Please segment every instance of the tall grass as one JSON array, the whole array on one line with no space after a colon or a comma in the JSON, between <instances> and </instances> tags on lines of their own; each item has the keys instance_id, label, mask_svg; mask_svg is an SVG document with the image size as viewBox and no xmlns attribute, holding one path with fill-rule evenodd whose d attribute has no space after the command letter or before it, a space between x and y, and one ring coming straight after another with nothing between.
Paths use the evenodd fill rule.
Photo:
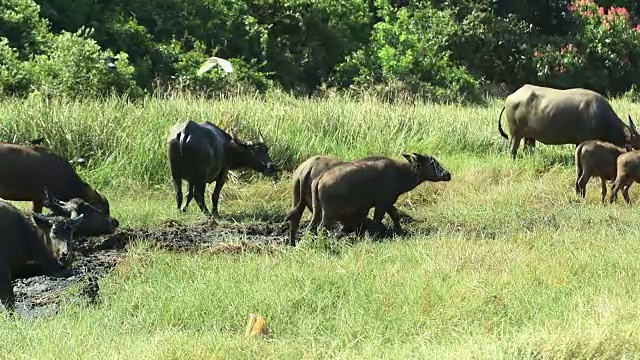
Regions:
<instances>
[{"instance_id":1,"label":"tall grass","mask_svg":"<svg viewBox=\"0 0 640 360\"><path fill-rule=\"evenodd\" d=\"M379 244L364 238L352 246L333 240L327 245L305 235L297 249L284 249L274 255L232 255L170 254L139 243L111 275L100 281L103 303L98 308L89 308L71 299L57 316L45 319L0 321L0 355L9 358L256 358L640 358L639 318L640 250L640 211L636 206L599 204L599 181L591 181L586 202L574 194L573 146L537 146L535 151L512 161L496 128L501 101L494 101L485 107L422 104L389 105L371 99L355 100L338 97L302 101L278 93L262 98L234 98L213 102L195 98L149 99L134 105L115 98L97 102L7 101L0 103L0 117L4 119L3 139L25 140L44 134L57 149L69 156L92 154L92 164L82 174L106 189L114 213L124 226L154 224L170 218L194 220L201 215L194 205L186 216L175 212L163 146L169 125L185 119L211 120L227 128L236 117L241 134L251 139L259 128L272 146L272 156L290 170L306 157L323 152L347 159L374 154L397 156L405 151L434 154L453 175L452 182L422 185L399 199L397 206L417 220L404 225L410 235ZM249 182L230 183L224 190L219 209L226 221L280 222L291 204L290 182L273 183L258 177ZM273 334L266 340L245 339L241 334L250 311L265 315ZM612 102L621 117L637 115L633 103L616 100Z\"/></svg>"}]
</instances>

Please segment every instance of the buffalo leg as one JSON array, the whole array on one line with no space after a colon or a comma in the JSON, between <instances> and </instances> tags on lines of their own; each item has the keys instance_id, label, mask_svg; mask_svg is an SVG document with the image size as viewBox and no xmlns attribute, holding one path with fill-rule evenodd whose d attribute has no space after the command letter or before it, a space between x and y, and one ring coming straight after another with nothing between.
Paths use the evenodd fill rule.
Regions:
<instances>
[{"instance_id":1,"label":"buffalo leg","mask_svg":"<svg viewBox=\"0 0 640 360\"><path fill-rule=\"evenodd\" d=\"M617 201L617 194L621 189L627 185L627 177L622 176L622 177L616 179L613 184L612 188L612 192L610 196L610 203L613 203Z\"/></svg>"},{"instance_id":2,"label":"buffalo leg","mask_svg":"<svg viewBox=\"0 0 640 360\"><path fill-rule=\"evenodd\" d=\"M400 222L400 218L396 207L395 206L391 206L389 210L387 212L391 218L394 224L394 230L397 235L400 235L402 230L401 227Z\"/></svg>"},{"instance_id":3,"label":"buffalo leg","mask_svg":"<svg viewBox=\"0 0 640 360\"><path fill-rule=\"evenodd\" d=\"M622 190L622 192L624 199L627 203L627 204L631 204L631 200L629 196L629 189L632 184L632 183L628 185L623 187Z\"/></svg>"},{"instance_id":4,"label":"buffalo leg","mask_svg":"<svg viewBox=\"0 0 640 360\"><path fill-rule=\"evenodd\" d=\"M40 213L42 213L43 205L43 200L35 200L37 201L33 201L32 208L33 212Z\"/></svg>"},{"instance_id":5,"label":"buffalo leg","mask_svg":"<svg viewBox=\"0 0 640 360\"><path fill-rule=\"evenodd\" d=\"M520 146L521 139L523 138L517 135L514 135L511 140L510 152L511 156L512 159L515 160L519 145Z\"/></svg>"},{"instance_id":6,"label":"buffalo leg","mask_svg":"<svg viewBox=\"0 0 640 360\"><path fill-rule=\"evenodd\" d=\"M182 179L178 178L173 178L173 182L175 194L175 198L177 206L177 209L180 210L181 208L182 203L183 199L182 184Z\"/></svg>"},{"instance_id":7,"label":"buffalo leg","mask_svg":"<svg viewBox=\"0 0 640 360\"><path fill-rule=\"evenodd\" d=\"M186 212L187 208L192 200L194 196L194 186L192 182L188 182L188 189L187 194L186 201L184 205L181 210L182 212Z\"/></svg>"},{"instance_id":8,"label":"buffalo leg","mask_svg":"<svg viewBox=\"0 0 640 360\"><path fill-rule=\"evenodd\" d=\"M380 231L382 224L382 220L386 212L382 207L378 206L376 206L374 210L374 214L372 222L370 229L372 236L376 237L379 236Z\"/></svg>"},{"instance_id":9,"label":"buffalo leg","mask_svg":"<svg viewBox=\"0 0 640 360\"><path fill-rule=\"evenodd\" d=\"M585 172L582 173L582 174L576 182L576 192L583 198L587 197L586 196L586 188L589 181L590 181L591 176L592 175Z\"/></svg>"},{"instance_id":10,"label":"buffalo leg","mask_svg":"<svg viewBox=\"0 0 640 360\"><path fill-rule=\"evenodd\" d=\"M601 201L604 205L607 192L607 186L606 182L607 180L605 178L601 177ZM585 190L586 192L586 189Z\"/></svg>"},{"instance_id":11,"label":"buffalo leg","mask_svg":"<svg viewBox=\"0 0 640 360\"><path fill-rule=\"evenodd\" d=\"M218 177L215 182L215 186L211 196L212 206L212 215L217 216L218 214L218 206L221 190L227 179L228 170L223 170Z\"/></svg>"},{"instance_id":12,"label":"buffalo leg","mask_svg":"<svg viewBox=\"0 0 640 360\"><path fill-rule=\"evenodd\" d=\"M299 225L302 215L304 211L304 206L300 210L297 206L287 215L290 226L289 231L289 246L296 246L296 239Z\"/></svg>"},{"instance_id":13,"label":"buffalo leg","mask_svg":"<svg viewBox=\"0 0 640 360\"><path fill-rule=\"evenodd\" d=\"M209 211L207 208L205 201L205 194L206 184L203 180L194 185L194 198L200 209L205 215L210 215Z\"/></svg>"},{"instance_id":14,"label":"buffalo leg","mask_svg":"<svg viewBox=\"0 0 640 360\"><path fill-rule=\"evenodd\" d=\"M0 269L0 300L5 307L7 311L13 312L15 308L15 296L11 282L12 278L11 273L8 268L4 267L5 268Z\"/></svg>"},{"instance_id":15,"label":"buffalo leg","mask_svg":"<svg viewBox=\"0 0 640 360\"><path fill-rule=\"evenodd\" d=\"M535 148L535 139L528 138L524 138L524 147L527 151L528 153L532 153Z\"/></svg>"}]
</instances>

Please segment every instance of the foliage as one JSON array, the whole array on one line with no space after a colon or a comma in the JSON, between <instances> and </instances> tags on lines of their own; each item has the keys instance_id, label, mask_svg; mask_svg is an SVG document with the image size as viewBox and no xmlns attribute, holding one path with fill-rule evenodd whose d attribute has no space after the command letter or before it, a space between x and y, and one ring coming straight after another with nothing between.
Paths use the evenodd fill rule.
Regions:
<instances>
[{"instance_id":1,"label":"foliage","mask_svg":"<svg viewBox=\"0 0 640 360\"><path fill-rule=\"evenodd\" d=\"M274 86L299 94L310 95L329 88L356 90L371 89L389 98L405 95L436 101L478 100L483 89L504 85L512 90L528 82L560 87L584 86L611 95L621 94L630 89L638 77L639 39L634 30L638 13L638 5L631 0L562 1L544 2L533 0L435 0L419 2L399 0L349 0L337 2L330 0L254 0L248 1L162 0L103 1L85 0L8 0L0 3L0 38L5 38L2 53L2 95L24 96L44 88L56 90L57 95L70 94L72 84L84 83L91 72L81 71L74 81L68 78L57 84L62 75L40 58L71 40L56 40L57 36L77 35L95 42L105 54L121 54L120 73L110 78L104 87L92 85L83 90L85 96L95 96L110 91L140 95L163 89L182 89L215 96L242 91L263 93ZM201 78L195 76L199 61L214 54L237 63L236 72L227 75L215 70ZM79 35L82 28L94 31ZM98 68L96 62L84 68ZM30 63L40 57L37 66Z\"/></svg>"},{"instance_id":2,"label":"foliage","mask_svg":"<svg viewBox=\"0 0 640 360\"><path fill-rule=\"evenodd\" d=\"M547 45L536 52L536 65L541 81L552 86L561 87L579 86L593 89L597 91L619 93L629 90L640 73L640 25L633 25L630 14L625 7L611 7L607 9L599 6L591 0L574 0L568 8L578 27L575 38L570 39L569 43L556 47L552 45Z\"/></svg>"}]
</instances>

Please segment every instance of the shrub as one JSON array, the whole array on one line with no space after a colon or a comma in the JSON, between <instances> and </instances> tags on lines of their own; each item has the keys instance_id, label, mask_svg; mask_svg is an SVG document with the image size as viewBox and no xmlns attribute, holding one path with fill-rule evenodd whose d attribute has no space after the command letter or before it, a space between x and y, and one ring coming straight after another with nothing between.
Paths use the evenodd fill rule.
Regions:
<instances>
[{"instance_id":1,"label":"shrub","mask_svg":"<svg viewBox=\"0 0 640 360\"><path fill-rule=\"evenodd\" d=\"M586 87L600 92L616 95L629 90L640 73L640 26L634 26L630 15L625 7L611 7L607 9L600 7L594 2L590 0L574 0L568 7L569 12L576 22L577 26L573 43L566 43L556 47L548 45L539 48L535 54L536 67L541 80L548 85L559 87L578 86Z\"/></svg>"},{"instance_id":2,"label":"shrub","mask_svg":"<svg viewBox=\"0 0 640 360\"><path fill-rule=\"evenodd\" d=\"M461 96L468 99L475 99L478 94L478 81L472 77L464 66L452 60L450 47L458 29L451 12L438 10L428 5L420 5L416 7L404 7L397 11L384 11L385 21L375 24L369 48L354 53L340 68L344 77L356 73L352 84L356 86L369 86L378 83L393 84L397 88L400 83L405 90L433 100L456 100Z\"/></svg>"},{"instance_id":3,"label":"shrub","mask_svg":"<svg viewBox=\"0 0 640 360\"><path fill-rule=\"evenodd\" d=\"M33 87L37 93L48 96L58 96L83 97L106 94L110 92L124 93L131 92L136 96L139 91L132 80L134 69L130 66L126 53L120 53L115 56L109 51L103 51L93 39L89 38L91 30L81 29L76 33L63 32L51 38L47 53L36 56L30 64L34 77Z\"/></svg>"}]
</instances>

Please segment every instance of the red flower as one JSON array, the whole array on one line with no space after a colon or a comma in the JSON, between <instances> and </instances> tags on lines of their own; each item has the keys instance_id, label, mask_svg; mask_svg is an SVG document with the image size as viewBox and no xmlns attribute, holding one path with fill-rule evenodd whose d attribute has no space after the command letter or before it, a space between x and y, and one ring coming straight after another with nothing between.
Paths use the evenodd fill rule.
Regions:
<instances>
[{"instance_id":1,"label":"red flower","mask_svg":"<svg viewBox=\"0 0 640 360\"><path fill-rule=\"evenodd\" d=\"M640 32L640 24L636 25L635 31L636 30L638 32Z\"/></svg>"},{"instance_id":2,"label":"red flower","mask_svg":"<svg viewBox=\"0 0 640 360\"><path fill-rule=\"evenodd\" d=\"M601 15L601 16L605 14L605 11L603 7L600 7L598 10L599 15Z\"/></svg>"}]
</instances>

